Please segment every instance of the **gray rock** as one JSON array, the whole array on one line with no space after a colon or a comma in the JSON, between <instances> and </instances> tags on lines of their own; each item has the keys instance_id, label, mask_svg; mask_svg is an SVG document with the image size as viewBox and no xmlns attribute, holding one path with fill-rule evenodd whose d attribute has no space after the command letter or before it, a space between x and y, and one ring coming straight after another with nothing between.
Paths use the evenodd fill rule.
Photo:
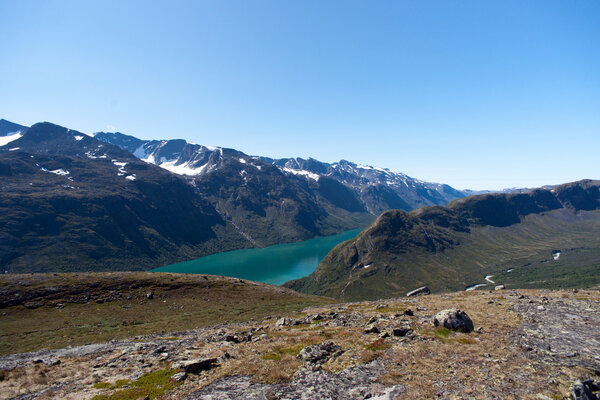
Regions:
<instances>
[{"instance_id":1,"label":"gray rock","mask_svg":"<svg viewBox=\"0 0 600 400\"><path fill-rule=\"evenodd\" d=\"M277 327L281 327L289 325L289 319L285 317L283 317L276 321L275 326Z\"/></svg>"},{"instance_id":2,"label":"gray rock","mask_svg":"<svg viewBox=\"0 0 600 400\"><path fill-rule=\"evenodd\" d=\"M428 295L431 293L429 288L427 286L423 286L423 287L418 288L411 291L406 294L407 298L408 297L423 295Z\"/></svg>"},{"instance_id":3,"label":"gray rock","mask_svg":"<svg viewBox=\"0 0 600 400\"><path fill-rule=\"evenodd\" d=\"M495 286L495 290L503 290L505 289L505 285L501 285L503 284Z\"/></svg>"},{"instance_id":4,"label":"gray rock","mask_svg":"<svg viewBox=\"0 0 600 400\"><path fill-rule=\"evenodd\" d=\"M297 358L305 361L311 363L318 363L318 364L326 362L330 357L337 355L342 352L342 348L338 345L331 341L326 341L319 344L308 346L302 349L299 354Z\"/></svg>"},{"instance_id":5,"label":"gray rock","mask_svg":"<svg viewBox=\"0 0 600 400\"><path fill-rule=\"evenodd\" d=\"M464 332L466 333L474 331L474 326L472 321L469 317L465 312L455 308L451 309L443 310L436 314L433 318L433 322L435 326L442 326L448 329Z\"/></svg>"},{"instance_id":6,"label":"gray rock","mask_svg":"<svg viewBox=\"0 0 600 400\"><path fill-rule=\"evenodd\" d=\"M151 300L152 298L153 300L154 295L154 291L150 291L150 292L146 294L147 299Z\"/></svg>"},{"instance_id":7,"label":"gray rock","mask_svg":"<svg viewBox=\"0 0 600 400\"><path fill-rule=\"evenodd\" d=\"M222 378L190 394L185 400L256 400L275 399L334 400L397 399L407 391L403 385L385 386L376 382L386 371L380 358L369 363L348 368L340 373L334 374L318 369L307 367L299 369L294 376L292 382L285 384L263 384L253 382L250 376L233 376Z\"/></svg>"},{"instance_id":8,"label":"gray rock","mask_svg":"<svg viewBox=\"0 0 600 400\"><path fill-rule=\"evenodd\" d=\"M184 371L177 373L171 377L171 379L177 382L181 382L185 380L187 377L187 373Z\"/></svg>"}]
</instances>

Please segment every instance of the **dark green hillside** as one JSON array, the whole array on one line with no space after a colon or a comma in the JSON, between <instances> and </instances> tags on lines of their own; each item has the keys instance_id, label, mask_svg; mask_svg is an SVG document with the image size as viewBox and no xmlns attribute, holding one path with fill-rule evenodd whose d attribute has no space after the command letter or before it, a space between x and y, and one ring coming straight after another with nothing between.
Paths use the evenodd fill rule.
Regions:
<instances>
[{"instance_id":1,"label":"dark green hillside","mask_svg":"<svg viewBox=\"0 0 600 400\"><path fill-rule=\"evenodd\" d=\"M101 143L90 137L50 124L34 124L22 138L11 143L11 147L19 147L18 151L0 151L1 190L0 195L0 266L11 272L32 272L70 270L111 270L120 269L141 270L226 249L238 248L247 244L247 240L226 224L211 204L199 196L193 188L182 179L158 167L139 161L129 153L114 146Z\"/></svg>"},{"instance_id":2,"label":"dark green hillside","mask_svg":"<svg viewBox=\"0 0 600 400\"><path fill-rule=\"evenodd\" d=\"M533 281L545 280L538 286L553 287L538 265L542 260L550 260L546 265L555 266L551 252L569 249L586 249L587 255L581 263L572 263L568 273L562 271L562 286L584 285L585 281L575 277L591 271L589 266L600 263L600 244L600 206L599 181L582 181L560 186L552 190L536 190L526 194L489 194L456 200L447 207L425 207L408 213L397 210L385 211L377 220L354 239L340 244L327 255L315 272L308 277L287 283L286 286L308 293L321 294L348 300L367 299L403 295L410 290L425 284L435 291L463 290L471 284L482 283L485 275L499 273L508 269L537 265L536 272L514 274L511 278L498 279L497 282L515 286L536 286ZM549 273L556 269L552 267L545 270Z\"/></svg>"}]
</instances>

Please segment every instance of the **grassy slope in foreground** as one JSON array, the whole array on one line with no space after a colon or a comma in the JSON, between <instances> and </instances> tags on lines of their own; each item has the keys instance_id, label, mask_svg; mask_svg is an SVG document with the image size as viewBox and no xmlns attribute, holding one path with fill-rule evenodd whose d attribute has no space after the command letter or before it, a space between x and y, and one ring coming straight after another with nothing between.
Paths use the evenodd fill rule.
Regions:
<instances>
[{"instance_id":1,"label":"grassy slope in foreground","mask_svg":"<svg viewBox=\"0 0 600 400\"><path fill-rule=\"evenodd\" d=\"M382 214L377 220L354 239L341 244L332 250L309 277L286 283L286 286L303 292L341 298L348 300L371 299L403 295L409 290L426 284L434 291L464 290L469 285L483 282L484 275L503 273L494 282L512 287L589 287L600 283L600 213L598 209L598 182L584 181L558 186L554 191L538 190L527 194L474 196L451 203L448 207L427 207L408 213L393 210ZM563 251L563 257L556 262L551 255L554 250ZM515 268L511 277L505 270Z\"/></svg>"},{"instance_id":2,"label":"grassy slope in foreground","mask_svg":"<svg viewBox=\"0 0 600 400\"><path fill-rule=\"evenodd\" d=\"M135 273L118 272L114 273L78 273L11 275L0 276L0 354L4 354L104 341L140 334L180 331L220 323L246 321L272 315L286 314L310 306L331 303L330 299L304 295L280 287L238 279L216 276L141 272ZM148 299L147 293L154 291L153 299Z\"/></svg>"}]
</instances>

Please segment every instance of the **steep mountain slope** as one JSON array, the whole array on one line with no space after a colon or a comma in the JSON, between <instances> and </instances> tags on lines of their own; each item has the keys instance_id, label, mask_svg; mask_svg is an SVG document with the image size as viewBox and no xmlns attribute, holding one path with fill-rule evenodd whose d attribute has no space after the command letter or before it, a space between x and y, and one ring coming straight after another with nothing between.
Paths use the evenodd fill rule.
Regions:
<instances>
[{"instance_id":1,"label":"steep mountain slope","mask_svg":"<svg viewBox=\"0 0 600 400\"><path fill-rule=\"evenodd\" d=\"M2 177L0 196L0 264L5 271L16 272L79 270L146 269L215 252L252 245L221 217L210 203L204 199L183 179L153 165L142 162L128 152L80 133L48 123L41 123L33 126L21 137L8 146L0 147L0 173Z\"/></svg>"},{"instance_id":2,"label":"steep mountain slope","mask_svg":"<svg viewBox=\"0 0 600 400\"><path fill-rule=\"evenodd\" d=\"M551 190L540 189L518 194L491 194L474 196L454 201L446 207L424 207L408 213L400 210L387 211L354 239L340 244L327 255L314 273L304 279L288 282L285 286L307 293L321 294L346 299L368 299L404 295L408 290L425 285L436 291L461 290L474 283L483 281L484 276L516 268L528 268L534 262L558 261L551 256L561 251L566 254L577 249L589 249L587 264L600 264L600 182L587 180L558 186Z\"/></svg>"},{"instance_id":3,"label":"steep mountain slope","mask_svg":"<svg viewBox=\"0 0 600 400\"><path fill-rule=\"evenodd\" d=\"M4 119L0 119L0 137L6 136L10 136L19 132L23 133L27 128L26 126L21 125L8 121Z\"/></svg>"},{"instance_id":4,"label":"steep mountain slope","mask_svg":"<svg viewBox=\"0 0 600 400\"><path fill-rule=\"evenodd\" d=\"M6 145L12 142L21 137L28 128L24 126L7 121L3 119L0 119L0 146Z\"/></svg>"}]
</instances>

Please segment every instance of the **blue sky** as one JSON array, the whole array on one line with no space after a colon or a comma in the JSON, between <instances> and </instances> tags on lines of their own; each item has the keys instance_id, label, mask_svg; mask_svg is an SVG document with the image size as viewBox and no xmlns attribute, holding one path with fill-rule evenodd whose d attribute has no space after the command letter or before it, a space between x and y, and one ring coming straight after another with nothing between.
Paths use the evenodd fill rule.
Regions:
<instances>
[{"instance_id":1,"label":"blue sky","mask_svg":"<svg viewBox=\"0 0 600 400\"><path fill-rule=\"evenodd\" d=\"M0 117L26 125L45 120L83 131L116 130L143 138L184 138L198 143L236 148L251 155L312 157L330 162L342 159L390 168L423 179L451 184L457 188L492 189L561 183L586 178L600 178L600 2L594 1L237 1L56 1L0 0L0 54Z\"/></svg>"}]
</instances>

